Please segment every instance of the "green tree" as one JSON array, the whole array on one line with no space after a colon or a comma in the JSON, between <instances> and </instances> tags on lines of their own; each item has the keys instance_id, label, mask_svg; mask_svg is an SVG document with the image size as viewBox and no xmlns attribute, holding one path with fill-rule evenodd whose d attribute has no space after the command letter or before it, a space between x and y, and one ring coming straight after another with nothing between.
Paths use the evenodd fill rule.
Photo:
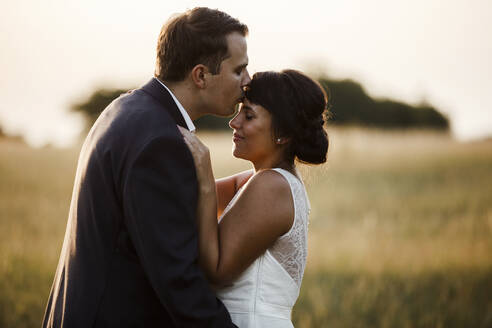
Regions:
<instances>
[{"instance_id":1,"label":"green tree","mask_svg":"<svg viewBox=\"0 0 492 328\"><path fill-rule=\"evenodd\" d=\"M94 123L101 113L113 100L117 98L122 94L126 93L128 91L124 89L115 89L103 88L95 91L90 95L88 99L79 103L76 103L71 106L71 110L82 114L86 121L87 128L89 129Z\"/></svg>"},{"instance_id":2,"label":"green tree","mask_svg":"<svg viewBox=\"0 0 492 328\"><path fill-rule=\"evenodd\" d=\"M449 130L449 120L435 108L429 104L424 104L417 106L413 106L405 103L387 99L374 99L370 97L359 83L352 80L331 80L327 78L322 78L318 80L322 86L327 92L329 100L331 115L331 123L339 125L344 125L348 124L370 126L382 128L428 128Z\"/></svg>"},{"instance_id":3,"label":"green tree","mask_svg":"<svg viewBox=\"0 0 492 328\"><path fill-rule=\"evenodd\" d=\"M353 80L333 80L323 76L319 81L328 94L331 114L330 122L337 125L359 125L383 128L427 128L449 130L449 119L430 104L423 104L415 106L389 99L374 99L368 95L361 84ZM128 91L124 89L98 89L85 101L73 105L72 110L83 114L89 128L93 124L103 109L109 105L113 100ZM205 116L195 122L197 127L201 130L210 130L229 129L228 123L231 118L225 118L213 116Z\"/></svg>"}]
</instances>

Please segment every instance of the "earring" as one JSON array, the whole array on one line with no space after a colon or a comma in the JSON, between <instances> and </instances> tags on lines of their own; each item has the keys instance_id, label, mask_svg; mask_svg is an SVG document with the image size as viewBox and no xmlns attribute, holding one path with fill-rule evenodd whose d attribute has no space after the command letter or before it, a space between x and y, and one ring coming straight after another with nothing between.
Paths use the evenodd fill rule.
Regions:
<instances>
[{"instance_id":1,"label":"earring","mask_svg":"<svg viewBox=\"0 0 492 328\"><path fill-rule=\"evenodd\" d=\"M276 142L277 142L278 145L281 141L281 138L277 138Z\"/></svg>"}]
</instances>

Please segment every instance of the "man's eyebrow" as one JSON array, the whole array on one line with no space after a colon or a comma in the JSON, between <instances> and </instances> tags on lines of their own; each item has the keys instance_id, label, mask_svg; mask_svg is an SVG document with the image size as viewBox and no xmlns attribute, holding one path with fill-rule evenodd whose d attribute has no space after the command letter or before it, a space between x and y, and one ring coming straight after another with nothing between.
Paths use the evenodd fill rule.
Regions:
<instances>
[{"instance_id":1,"label":"man's eyebrow","mask_svg":"<svg viewBox=\"0 0 492 328\"><path fill-rule=\"evenodd\" d=\"M242 69L248 66L248 63L243 64L239 65L235 68L238 70L238 69Z\"/></svg>"}]
</instances>

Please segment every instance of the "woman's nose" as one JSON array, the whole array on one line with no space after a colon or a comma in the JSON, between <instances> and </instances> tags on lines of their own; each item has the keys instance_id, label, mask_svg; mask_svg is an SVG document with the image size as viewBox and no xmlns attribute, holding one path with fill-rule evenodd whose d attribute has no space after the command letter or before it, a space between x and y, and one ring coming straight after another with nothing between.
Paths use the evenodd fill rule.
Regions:
<instances>
[{"instance_id":1,"label":"woman's nose","mask_svg":"<svg viewBox=\"0 0 492 328\"><path fill-rule=\"evenodd\" d=\"M239 120L238 115L239 117L239 112L234 118L229 121L229 124L230 128L234 129L238 129L239 127Z\"/></svg>"}]
</instances>

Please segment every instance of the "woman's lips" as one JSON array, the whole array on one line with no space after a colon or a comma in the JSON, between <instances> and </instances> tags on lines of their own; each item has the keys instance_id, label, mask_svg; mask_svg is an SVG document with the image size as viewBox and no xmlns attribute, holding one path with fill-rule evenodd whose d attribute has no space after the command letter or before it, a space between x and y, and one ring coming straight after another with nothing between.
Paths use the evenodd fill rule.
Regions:
<instances>
[{"instance_id":1,"label":"woman's lips","mask_svg":"<svg viewBox=\"0 0 492 328\"><path fill-rule=\"evenodd\" d=\"M233 142L237 142L243 139L245 139L239 135L240 134L234 133L233 136Z\"/></svg>"}]
</instances>

